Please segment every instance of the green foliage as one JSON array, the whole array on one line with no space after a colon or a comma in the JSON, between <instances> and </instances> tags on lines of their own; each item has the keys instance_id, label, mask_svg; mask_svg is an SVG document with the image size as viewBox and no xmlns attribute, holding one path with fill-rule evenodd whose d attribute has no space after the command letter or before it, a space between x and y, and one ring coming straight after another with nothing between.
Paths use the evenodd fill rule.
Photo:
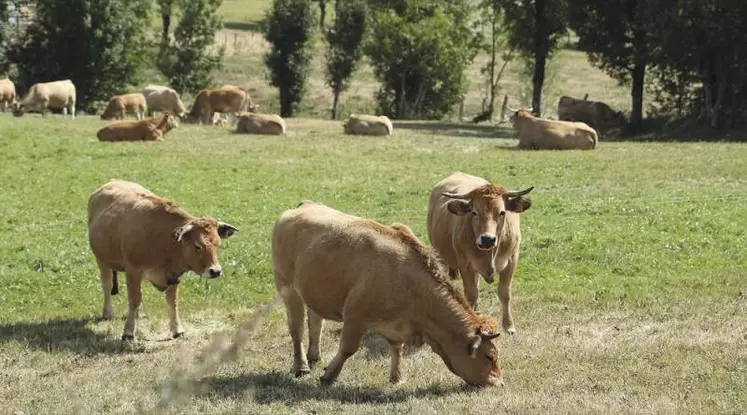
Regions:
<instances>
[{"instance_id":1,"label":"green foliage","mask_svg":"<svg viewBox=\"0 0 747 415\"><path fill-rule=\"evenodd\" d=\"M274 0L272 9L266 17L266 25L265 38L271 45L271 50L265 55L264 62L270 72L270 84L279 89L280 111L282 116L289 117L297 110L304 94L311 61L312 45L310 41L313 24L313 17L310 0Z\"/></svg>"},{"instance_id":2,"label":"green foliage","mask_svg":"<svg viewBox=\"0 0 747 415\"><path fill-rule=\"evenodd\" d=\"M0 75L4 75L8 68L9 63L6 57L6 47L7 49L10 26L8 21L10 16L8 8L10 2L6 0L0 0Z\"/></svg>"},{"instance_id":3,"label":"green foliage","mask_svg":"<svg viewBox=\"0 0 747 415\"><path fill-rule=\"evenodd\" d=\"M366 28L366 8L363 0L339 0L333 27L325 34L328 45L326 56L326 82L333 90L334 100L332 114L332 119L337 119L339 96L347 87L347 81L356 69L362 55L361 45Z\"/></svg>"},{"instance_id":4,"label":"green foliage","mask_svg":"<svg viewBox=\"0 0 747 415\"><path fill-rule=\"evenodd\" d=\"M216 33L222 28L222 19L217 11L223 0L188 0L181 3L182 15L174 33L173 40L168 48L162 48L158 62L159 69L169 80L171 86L180 93L187 92L196 92L210 86L214 72L222 67L223 48L213 51Z\"/></svg>"},{"instance_id":5,"label":"green foliage","mask_svg":"<svg viewBox=\"0 0 747 415\"><path fill-rule=\"evenodd\" d=\"M95 112L95 102L107 100L113 95L123 92L126 86L137 82L139 71L149 59L146 35L152 2L148 0L73 0L62 2L55 0L38 0L35 8L36 18L19 41L8 48L8 59L18 66L20 90L26 89L34 83L66 79L71 79L76 86L77 106L88 112Z\"/></svg>"},{"instance_id":6,"label":"green foliage","mask_svg":"<svg viewBox=\"0 0 747 415\"><path fill-rule=\"evenodd\" d=\"M447 114L451 107L460 102L464 95L467 82L465 71L472 61L480 45L479 37L472 31L470 19L473 9L469 0L449 1L402 0L389 2L375 0L371 34L365 46L365 52L370 59L376 76L382 84L376 96L380 112L393 118L404 119L438 119Z\"/></svg>"}]
</instances>

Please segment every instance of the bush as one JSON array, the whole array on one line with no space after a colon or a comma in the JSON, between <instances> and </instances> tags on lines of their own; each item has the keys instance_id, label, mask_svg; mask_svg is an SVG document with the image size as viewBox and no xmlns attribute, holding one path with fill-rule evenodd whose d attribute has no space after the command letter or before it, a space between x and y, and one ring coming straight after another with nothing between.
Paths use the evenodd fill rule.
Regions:
<instances>
[{"instance_id":1,"label":"bush","mask_svg":"<svg viewBox=\"0 0 747 415\"><path fill-rule=\"evenodd\" d=\"M271 50L265 55L264 62L270 72L270 84L278 88L280 97L281 116L290 117L298 108L304 93L311 60L311 44L310 40L313 23L313 16L309 0L274 0L272 9L266 17L266 27L265 38L271 45Z\"/></svg>"},{"instance_id":2,"label":"bush","mask_svg":"<svg viewBox=\"0 0 747 415\"><path fill-rule=\"evenodd\" d=\"M348 87L346 82L355 70L362 55L361 46L366 26L366 8L362 0L338 0L336 11L336 16L333 27L325 34L328 45L326 56L326 82L332 88L333 94L332 119L336 119L338 115L339 95Z\"/></svg>"}]
</instances>

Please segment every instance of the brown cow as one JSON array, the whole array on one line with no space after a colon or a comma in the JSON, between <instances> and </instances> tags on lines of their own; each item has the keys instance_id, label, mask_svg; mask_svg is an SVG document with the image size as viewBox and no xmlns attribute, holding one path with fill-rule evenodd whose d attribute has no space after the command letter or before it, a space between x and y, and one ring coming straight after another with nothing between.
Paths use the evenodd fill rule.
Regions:
<instances>
[{"instance_id":1,"label":"brown cow","mask_svg":"<svg viewBox=\"0 0 747 415\"><path fill-rule=\"evenodd\" d=\"M16 92L15 87L12 81L11 82L8 78L0 79L0 106L2 106L2 111L6 112L7 108L11 106L15 101L16 96Z\"/></svg>"},{"instance_id":2,"label":"brown cow","mask_svg":"<svg viewBox=\"0 0 747 415\"><path fill-rule=\"evenodd\" d=\"M286 125L284 120L279 115L271 114L257 114L249 112L244 112L238 116L236 131L236 133L258 134L279 135L285 134L286 130Z\"/></svg>"},{"instance_id":3,"label":"brown cow","mask_svg":"<svg viewBox=\"0 0 747 415\"><path fill-rule=\"evenodd\" d=\"M303 202L297 208L284 212L275 224L272 240L272 252L276 288L285 303L294 356L293 373L298 377L310 372L309 364L320 360L320 336L324 319L343 322L339 350L321 378L323 384L332 383L338 376L346 360L356 352L366 331L371 330L383 336L390 344L390 382L397 383L402 380L401 358L403 343L413 338L424 339L441 358L450 370L470 384L483 386L502 384L496 338L500 334L498 323L494 318L475 314L459 291L450 282L437 257L421 244L406 225L398 224L389 226L343 213L314 202ZM309 342L308 355L304 355L302 348L304 316L308 308Z\"/></svg>"},{"instance_id":4,"label":"brown cow","mask_svg":"<svg viewBox=\"0 0 747 415\"><path fill-rule=\"evenodd\" d=\"M384 116L367 115L355 114L351 114L349 118L343 123L344 134L357 135L388 136L392 136L393 127L391 122L388 117Z\"/></svg>"},{"instance_id":5,"label":"brown cow","mask_svg":"<svg viewBox=\"0 0 747 415\"><path fill-rule=\"evenodd\" d=\"M498 295L502 305L502 326L510 335L515 333L510 307L512 279L518 262L521 237L519 213L529 209L532 200L524 196L534 188L512 192L503 187L497 186L484 179L459 172L455 172L435 186L431 193L427 215L427 225L430 242L448 266L450 275L456 276L457 270L462 278L467 301L476 308L478 294L477 287L478 273L492 284L496 272L500 275Z\"/></svg>"},{"instance_id":6,"label":"brown cow","mask_svg":"<svg viewBox=\"0 0 747 415\"><path fill-rule=\"evenodd\" d=\"M238 115L238 114L246 111L255 113L259 106L254 104L250 96L247 91L239 87L231 85L226 85L220 88L200 90L197 96L188 118L193 122L200 120L205 125L214 124L214 114L217 113Z\"/></svg>"},{"instance_id":7,"label":"brown cow","mask_svg":"<svg viewBox=\"0 0 747 415\"><path fill-rule=\"evenodd\" d=\"M101 116L101 120L110 120L114 118L123 119L127 113L134 114L137 120L140 120L144 118L147 111L147 106L145 96L141 93L131 93L112 97L107 107Z\"/></svg>"},{"instance_id":8,"label":"brown cow","mask_svg":"<svg viewBox=\"0 0 747 415\"><path fill-rule=\"evenodd\" d=\"M566 96L562 96L559 100L558 105L558 119L565 121L573 121L582 122L599 131L602 132L625 127L627 122L623 114L613 110L606 104L602 102L582 100Z\"/></svg>"},{"instance_id":9,"label":"brown cow","mask_svg":"<svg viewBox=\"0 0 747 415\"><path fill-rule=\"evenodd\" d=\"M598 140L597 132L585 123L542 119L534 116L530 109L518 109L510 118L514 128L519 131L519 142L518 147L522 149L551 149L558 150L571 149L590 150L596 147Z\"/></svg>"},{"instance_id":10,"label":"brown cow","mask_svg":"<svg viewBox=\"0 0 747 415\"><path fill-rule=\"evenodd\" d=\"M166 111L160 119L154 118L136 121L132 120L114 122L100 129L97 133L97 138L101 141L162 141L165 134L173 129L178 128L178 119Z\"/></svg>"},{"instance_id":11,"label":"brown cow","mask_svg":"<svg viewBox=\"0 0 747 415\"><path fill-rule=\"evenodd\" d=\"M238 230L234 227L211 217L195 217L168 199L159 197L138 184L114 179L98 189L90 196L88 206L88 232L90 245L99 268L104 298L103 319L113 318L111 295L118 293L117 272L125 272L129 307L122 340L134 339L135 322L141 302L141 282L148 279L158 290L164 292L169 309L170 329L174 338L181 336L184 332L178 313L178 285L183 274L190 270L205 278L218 278L222 273L222 268L218 260L218 250L221 240L230 236Z\"/></svg>"}]
</instances>

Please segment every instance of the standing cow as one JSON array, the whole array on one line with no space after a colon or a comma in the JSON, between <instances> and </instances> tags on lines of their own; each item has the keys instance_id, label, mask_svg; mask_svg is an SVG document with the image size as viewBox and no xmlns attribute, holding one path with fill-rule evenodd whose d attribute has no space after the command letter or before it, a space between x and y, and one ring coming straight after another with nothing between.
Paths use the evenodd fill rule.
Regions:
<instances>
[{"instance_id":1,"label":"standing cow","mask_svg":"<svg viewBox=\"0 0 747 415\"><path fill-rule=\"evenodd\" d=\"M499 276L498 296L502 304L502 323L504 330L511 334L515 333L510 304L512 279L518 263L521 238L519 213L531 208L531 200L526 196L534 187L515 192L493 184L484 179L460 172L456 172L435 185L431 193L427 215L427 228L430 242L448 266L450 275L456 276L457 270L463 281L465 295L472 307L476 307L478 295L477 282L479 273L491 284L497 272Z\"/></svg>"},{"instance_id":2,"label":"standing cow","mask_svg":"<svg viewBox=\"0 0 747 415\"><path fill-rule=\"evenodd\" d=\"M169 112L180 118L183 118L187 112L185 107L178 93L173 89L165 86L153 85L147 85L142 91L142 93L145 97L149 114L152 114L157 111L162 112Z\"/></svg>"},{"instance_id":3,"label":"standing cow","mask_svg":"<svg viewBox=\"0 0 747 415\"><path fill-rule=\"evenodd\" d=\"M475 314L459 291L452 285L437 258L421 244L407 226L399 224L388 226L346 214L314 202L303 202L297 208L284 212L275 224L272 239L272 254L276 287L286 306L289 329L293 345L293 374L300 376L310 372L309 363L320 361L320 337L324 319L344 322L338 351L321 378L322 383L329 384L337 378L346 360L356 352L366 331L371 330L383 336L390 344L390 382L397 383L402 380L401 358L403 343L414 337L425 339L450 370L471 385L485 386L502 384L497 345L494 339L500 334L498 324L494 318ZM308 310L309 352L304 354L302 349L305 314Z\"/></svg>"},{"instance_id":4,"label":"standing cow","mask_svg":"<svg viewBox=\"0 0 747 415\"><path fill-rule=\"evenodd\" d=\"M245 89L231 85L226 85L220 88L201 90L197 95L193 106L189 114L189 120L193 122L201 122L207 125L214 124L214 117L217 112L225 115L230 114L237 116L241 113L246 112L256 113L259 106L254 104L249 94Z\"/></svg>"},{"instance_id":5,"label":"standing cow","mask_svg":"<svg viewBox=\"0 0 747 415\"><path fill-rule=\"evenodd\" d=\"M69 113L74 120L75 118L76 88L70 79L44 83L38 83L33 85L22 99L14 104L13 114L17 117L22 117L26 111L39 111L45 118L48 109L61 109L65 116Z\"/></svg>"},{"instance_id":6,"label":"standing cow","mask_svg":"<svg viewBox=\"0 0 747 415\"><path fill-rule=\"evenodd\" d=\"M147 279L159 290L165 293L168 306L171 332L174 338L181 336L184 332L178 313L178 285L183 274L190 270L205 278L218 278L222 273L222 268L218 260L218 249L222 239L231 236L238 229L211 217L195 217L168 199L159 197L138 184L125 181L113 180L98 189L90 196L88 206L88 232L90 245L99 268L102 287L104 294L103 319L113 318L111 295L118 293L117 272L125 272L129 307L122 340L134 339L136 319L141 301L141 282Z\"/></svg>"},{"instance_id":7,"label":"standing cow","mask_svg":"<svg viewBox=\"0 0 747 415\"><path fill-rule=\"evenodd\" d=\"M7 108L12 106L15 101L16 96L16 92L15 87L12 81L11 82L8 78L0 79L0 106L2 106L2 111L6 112Z\"/></svg>"},{"instance_id":8,"label":"standing cow","mask_svg":"<svg viewBox=\"0 0 747 415\"><path fill-rule=\"evenodd\" d=\"M127 113L135 115L136 119L140 120L144 119L147 111L147 105L145 97L142 93L134 93L130 94L120 95L111 98L108 105L101 116L101 120L123 119Z\"/></svg>"}]
</instances>

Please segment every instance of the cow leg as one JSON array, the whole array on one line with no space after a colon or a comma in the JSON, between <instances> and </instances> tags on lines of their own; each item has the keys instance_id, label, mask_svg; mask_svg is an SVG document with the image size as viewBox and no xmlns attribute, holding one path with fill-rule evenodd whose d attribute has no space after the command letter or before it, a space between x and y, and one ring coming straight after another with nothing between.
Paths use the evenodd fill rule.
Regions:
<instances>
[{"instance_id":1,"label":"cow leg","mask_svg":"<svg viewBox=\"0 0 747 415\"><path fill-rule=\"evenodd\" d=\"M504 269L498 273L500 277L497 291L502 307L502 328L509 334L515 334L516 332L513 323L511 312L511 286L513 277L518 261L518 252L513 255L513 256Z\"/></svg>"},{"instance_id":2,"label":"cow leg","mask_svg":"<svg viewBox=\"0 0 747 415\"><path fill-rule=\"evenodd\" d=\"M323 326L323 318L318 315L311 310L307 308L308 318L309 340L307 356L308 363L312 366L320 360L320 345L321 333Z\"/></svg>"},{"instance_id":3,"label":"cow leg","mask_svg":"<svg viewBox=\"0 0 747 415\"><path fill-rule=\"evenodd\" d=\"M138 316L141 302L141 287L142 277L141 273L135 272L127 272L126 278L126 282L128 294L128 312L124 330L122 337L122 340L133 340L134 338L135 322Z\"/></svg>"},{"instance_id":4,"label":"cow leg","mask_svg":"<svg viewBox=\"0 0 747 415\"><path fill-rule=\"evenodd\" d=\"M302 351L303 347L302 342L304 328L305 306L302 299L295 289L286 286L279 291L286 307L289 331L292 340L294 361L292 369L292 373L297 377L310 373L310 369L306 357Z\"/></svg>"},{"instance_id":5,"label":"cow leg","mask_svg":"<svg viewBox=\"0 0 747 415\"><path fill-rule=\"evenodd\" d=\"M354 319L349 319L346 317L343 326L339 349L336 355L325 370L324 375L319 379L323 385L329 385L336 380L346 360L356 352L360 346L361 341L366 330L364 326Z\"/></svg>"},{"instance_id":6,"label":"cow leg","mask_svg":"<svg viewBox=\"0 0 747 415\"><path fill-rule=\"evenodd\" d=\"M390 383L397 384L403 382L402 371L402 359L403 343L397 342L389 341L391 362L390 363Z\"/></svg>"},{"instance_id":7,"label":"cow leg","mask_svg":"<svg viewBox=\"0 0 747 415\"><path fill-rule=\"evenodd\" d=\"M184 332L178 313L178 291L179 283L169 285L165 292L169 315L171 332L173 338L177 338L183 336Z\"/></svg>"},{"instance_id":8,"label":"cow leg","mask_svg":"<svg viewBox=\"0 0 747 415\"><path fill-rule=\"evenodd\" d=\"M459 272L463 282L464 293L467 300L471 307L476 311L478 296L478 276L473 270L469 269L460 269Z\"/></svg>"},{"instance_id":9,"label":"cow leg","mask_svg":"<svg viewBox=\"0 0 747 415\"><path fill-rule=\"evenodd\" d=\"M75 120L75 103L71 104L70 109L71 119L74 120Z\"/></svg>"},{"instance_id":10,"label":"cow leg","mask_svg":"<svg viewBox=\"0 0 747 415\"><path fill-rule=\"evenodd\" d=\"M113 310L111 300L111 294L113 286L113 280L116 272L101 262L97 261L100 273L100 277L101 285L104 296L104 300L102 318L106 320L111 320L113 317Z\"/></svg>"}]
</instances>

